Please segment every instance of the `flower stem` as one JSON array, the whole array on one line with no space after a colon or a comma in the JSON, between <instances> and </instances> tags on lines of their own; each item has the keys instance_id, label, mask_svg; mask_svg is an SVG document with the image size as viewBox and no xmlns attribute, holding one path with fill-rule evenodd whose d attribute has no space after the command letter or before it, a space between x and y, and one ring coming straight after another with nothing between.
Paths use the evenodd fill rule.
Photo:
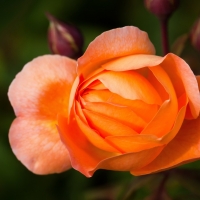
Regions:
<instances>
[{"instance_id":1,"label":"flower stem","mask_svg":"<svg viewBox=\"0 0 200 200\"><path fill-rule=\"evenodd\" d=\"M164 19L160 19L161 30L162 44L163 51L163 55L167 55L165 54L169 53L169 48L168 33L168 19L166 18Z\"/></svg>"},{"instance_id":2,"label":"flower stem","mask_svg":"<svg viewBox=\"0 0 200 200\"><path fill-rule=\"evenodd\" d=\"M166 181L168 180L169 176L169 171L165 172L163 175L163 179L162 179L155 195L153 199L155 200L159 200L162 199L163 192L165 188Z\"/></svg>"}]
</instances>

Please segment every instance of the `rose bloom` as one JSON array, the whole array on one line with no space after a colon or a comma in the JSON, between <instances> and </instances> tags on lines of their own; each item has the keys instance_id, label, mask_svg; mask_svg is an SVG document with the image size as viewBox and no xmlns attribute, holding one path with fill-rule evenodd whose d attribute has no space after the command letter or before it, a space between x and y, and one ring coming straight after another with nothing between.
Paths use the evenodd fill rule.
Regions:
<instances>
[{"instance_id":1,"label":"rose bloom","mask_svg":"<svg viewBox=\"0 0 200 200\"><path fill-rule=\"evenodd\" d=\"M142 175L156 172L171 168L200 158L200 98L198 86L200 78L195 76L186 62L179 57L171 53L163 57L154 55L155 50L146 33L132 26L106 31L91 42L83 56L76 61L69 58L57 55L46 55L37 58L27 64L11 83L8 95L17 117L12 124L9 133L10 144L15 155L28 169L37 174L59 173L72 167L90 178L97 169L128 171L134 175Z\"/></svg>"}]
</instances>

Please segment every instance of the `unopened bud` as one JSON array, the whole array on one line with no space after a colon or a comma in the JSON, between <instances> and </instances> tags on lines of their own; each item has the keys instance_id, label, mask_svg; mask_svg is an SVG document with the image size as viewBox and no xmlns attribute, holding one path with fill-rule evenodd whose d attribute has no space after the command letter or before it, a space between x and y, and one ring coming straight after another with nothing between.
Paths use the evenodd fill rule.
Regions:
<instances>
[{"instance_id":1,"label":"unopened bud","mask_svg":"<svg viewBox=\"0 0 200 200\"><path fill-rule=\"evenodd\" d=\"M167 19L173 12L178 6L179 2L179 0L145 0L145 4L148 10L159 18L162 19Z\"/></svg>"},{"instance_id":2,"label":"unopened bud","mask_svg":"<svg viewBox=\"0 0 200 200\"><path fill-rule=\"evenodd\" d=\"M190 35L190 39L192 44L196 49L200 51L200 18L198 18L194 24L191 31Z\"/></svg>"},{"instance_id":3,"label":"unopened bud","mask_svg":"<svg viewBox=\"0 0 200 200\"><path fill-rule=\"evenodd\" d=\"M82 52L83 42L83 37L80 31L74 26L61 22L48 13L47 16L50 22L50 25L48 31L48 41L50 49L52 53L66 56L71 58L76 59L81 56Z\"/></svg>"}]
</instances>

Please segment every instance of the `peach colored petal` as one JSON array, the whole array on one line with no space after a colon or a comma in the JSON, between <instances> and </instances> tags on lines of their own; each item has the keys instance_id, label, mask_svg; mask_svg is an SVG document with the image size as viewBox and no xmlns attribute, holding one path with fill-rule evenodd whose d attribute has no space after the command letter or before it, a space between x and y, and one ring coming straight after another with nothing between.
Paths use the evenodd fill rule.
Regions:
<instances>
[{"instance_id":1,"label":"peach colored petal","mask_svg":"<svg viewBox=\"0 0 200 200\"><path fill-rule=\"evenodd\" d=\"M184 118L186 109L187 101L186 101L184 106L182 107L177 116L177 118L172 129L168 134L161 138L159 138L153 135L141 135L141 134L130 136L109 136L104 139L107 141L109 141L109 143L114 145L121 149L123 151L128 153L129 152L137 152L153 148L159 146L165 145L169 143L175 136L179 130L182 124L182 122Z\"/></svg>"},{"instance_id":2,"label":"peach colored petal","mask_svg":"<svg viewBox=\"0 0 200 200\"><path fill-rule=\"evenodd\" d=\"M82 132L91 143L92 144L100 149L111 152L118 152L118 150L111 145L108 144L99 134L89 127L86 119L84 115L80 106L79 102L76 101L75 104L75 112L76 110L75 118L77 122L77 124Z\"/></svg>"},{"instance_id":3,"label":"peach colored petal","mask_svg":"<svg viewBox=\"0 0 200 200\"><path fill-rule=\"evenodd\" d=\"M141 133L142 134L147 134L156 135L157 137L161 137L168 133L171 129L174 124L178 111L178 104L176 95L172 84L171 81L166 73L160 66L155 66L157 67L151 67L150 69L159 82L160 82L168 93L170 97L170 99L165 101L160 108L158 112L152 120L145 128Z\"/></svg>"},{"instance_id":4,"label":"peach colored petal","mask_svg":"<svg viewBox=\"0 0 200 200\"><path fill-rule=\"evenodd\" d=\"M164 144L168 144L176 135L181 127L185 116L187 103L188 103L187 98L185 104L179 111L177 117L174 123L174 125L171 131L165 135L161 138L160 137L160 142L162 142Z\"/></svg>"},{"instance_id":5,"label":"peach colored petal","mask_svg":"<svg viewBox=\"0 0 200 200\"><path fill-rule=\"evenodd\" d=\"M124 152L126 153L137 152L153 148L158 146L162 146L163 145L157 137L150 135L135 135L131 136L109 136L104 139L109 142L109 143L114 145L120 149Z\"/></svg>"},{"instance_id":6,"label":"peach colored petal","mask_svg":"<svg viewBox=\"0 0 200 200\"><path fill-rule=\"evenodd\" d=\"M133 111L140 117L145 121L148 122L154 117L157 112L159 108L159 106L155 104L148 104L140 100L133 100L125 99L116 94L112 94L109 98L107 102L115 105L122 106L126 106L130 108Z\"/></svg>"},{"instance_id":7,"label":"peach colored petal","mask_svg":"<svg viewBox=\"0 0 200 200\"><path fill-rule=\"evenodd\" d=\"M95 80L94 82L89 85L88 86L87 88L95 90L101 90L108 89L103 85L104 84L99 81L100 80Z\"/></svg>"},{"instance_id":8,"label":"peach colored petal","mask_svg":"<svg viewBox=\"0 0 200 200\"><path fill-rule=\"evenodd\" d=\"M126 26L128 27L119 28L104 32L99 36L92 42L91 42L86 51L82 57L78 59L78 69L77 69L79 74L81 73L85 77L90 73L96 69L99 68L102 63L104 63L109 60L115 58L129 55L134 54L154 54L155 52L154 46L153 46L148 37L147 33L142 31L136 27L130 26Z\"/></svg>"},{"instance_id":9,"label":"peach colored petal","mask_svg":"<svg viewBox=\"0 0 200 200\"><path fill-rule=\"evenodd\" d=\"M40 118L36 118L29 116L31 117L19 117L15 119L11 126L9 133L9 140L13 151L17 158L31 171L37 174L59 173L71 168L70 160L69 159L68 152L64 145L61 141L54 121L44 119Z\"/></svg>"},{"instance_id":10,"label":"peach colored petal","mask_svg":"<svg viewBox=\"0 0 200 200\"><path fill-rule=\"evenodd\" d=\"M176 136L164 149L156 159L146 166L140 169L135 169L131 170L131 173L135 175L140 175L147 174L151 173L168 169L178 165L192 161L200 158L200 117L196 118L198 119L192 120L185 120L179 132Z\"/></svg>"},{"instance_id":11,"label":"peach colored petal","mask_svg":"<svg viewBox=\"0 0 200 200\"><path fill-rule=\"evenodd\" d=\"M122 71L139 69L145 67L150 67L160 65L169 73L170 71L172 75L172 73L175 72L181 77L182 83L189 98L189 104L193 117L195 118L199 115L200 107L200 96L198 93L197 81L195 77L187 63L179 57L171 53L170 53L165 56L166 57L162 57L151 55L135 55L119 58L112 61L108 62L102 66L104 69L116 71ZM180 88L181 85L180 81L177 85L176 83L175 85L179 86L175 89Z\"/></svg>"},{"instance_id":12,"label":"peach colored petal","mask_svg":"<svg viewBox=\"0 0 200 200\"><path fill-rule=\"evenodd\" d=\"M146 123L143 119L136 114L135 115L134 111L127 107L123 106L119 106L107 103L97 102L92 103L90 102L86 102L83 107L84 108L90 111L92 111L108 117L112 119L116 120L121 123L127 126L128 126L137 132L140 133L143 128L145 127Z\"/></svg>"},{"instance_id":13,"label":"peach colored petal","mask_svg":"<svg viewBox=\"0 0 200 200\"><path fill-rule=\"evenodd\" d=\"M84 94L83 92L82 99L89 102L105 102L109 101L109 100L112 95L112 93L108 90L87 90Z\"/></svg>"},{"instance_id":14,"label":"peach colored petal","mask_svg":"<svg viewBox=\"0 0 200 200\"><path fill-rule=\"evenodd\" d=\"M128 136L138 134L138 133L129 127L118 121L106 116L90 111L83 109L83 112L87 120L90 127L97 131L100 135L104 138L108 136Z\"/></svg>"},{"instance_id":15,"label":"peach colored petal","mask_svg":"<svg viewBox=\"0 0 200 200\"><path fill-rule=\"evenodd\" d=\"M105 90L101 90L95 91L97 90L93 90L91 91L90 91L86 94L83 95L83 99L88 102L104 102L116 105L117 106L126 106L130 108L132 110L145 121L148 122L154 117L158 110L159 106L154 104L150 105L151 104L147 104L140 100L131 100L125 99L116 94L109 92L111 91ZM85 104L84 102L83 104Z\"/></svg>"},{"instance_id":16,"label":"peach colored petal","mask_svg":"<svg viewBox=\"0 0 200 200\"><path fill-rule=\"evenodd\" d=\"M162 102L163 102L168 99L169 99L169 95L168 93L163 86L157 79L151 71L152 70L148 70L148 72L147 79L156 90L160 96L162 100Z\"/></svg>"},{"instance_id":17,"label":"peach colored petal","mask_svg":"<svg viewBox=\"0 0 200 200\"><path fill-rule=\"evenodd\" d=\"M87 121L82 111L82 110L81 106L79 102L75 100L74 102L75 106L74 104L75 107L73 108L75 111L74 110L75 114L73 115L77 115L80 119L81 121L88 125Z\"/></svg>"},{"instance_id":18,"label":"peach colored petal","mask_svg":"<svg viewBox=\"0 0 200 200\"><path fill-rule=\"evenodd\" d=\"M107 70L116 71L124 71L135 70L140 69L146 67L159 65L164 59L165 58L158 56L154 55L150 55L139 54L135 55L132 55L126 56L119 58L114 59L102 65L102 69L103 68Z\"/></svg>"},{"instance_id":19,"label":"peach colored petal","mask_svg":"<svg viewBox=\"0 0 200 200\"><path fill-rule=\"evenodd\" d=\"M37 58L27 64L23 69L16 77L11 84L9 90L8 95L11 103L17 116L40 115L56 119L57 113L67 113L68 107L69 96L73 82L76 76L76 62L66 57L55 55L46 55Z\"/></svg>"},{"instance_id":20,"label":"peach colored petal","mask_svg":"<svg viewBox=\"0 0 200 200\"><path fill-rule=\"evenodd\" d=\"M68 125L68 119L67 119L60 115L58 115L58 125L61 138L63 142L66 146L68 150L70 156L72 167L77 170L84 174L85 176L90 177L91 177L91 175L90 171L94 169L98 163L107 158L119 155L119 153L113 153L104 151L99 149L89 142L80 129L77 124L76 120L72 120Z\"/></svg>"},{"instance_id":21,"label":"peach colored petal","mask_svg":"<svg viewBox=\"0 0 200 200\"><path fill-rule=\"evenodd\" d=\"M90 170L88 173L91 175L97 170L100 169L105 169L117 171L129 171L132 169L136 169L141 168L154 160L162 151L164 147L165 146L160 146L154 148L138 152L133 153L129 153L105 159L98 163L98 164L95 168Z\"/></svg>"},{"instance_id":22,"label":"peach colored petal","mask_svg":"<svg viewBox=\"0 0 200 200\"><path fill-rule=\"evenodd\" d=\"M160 97L156 90L153 87L148 81L147 79L146 79L138 73L133 71L120 72L108 71L103 73L102 73L96 77L110 90L110 91L121 96L126 99L135 100L141 100L149 104L156 104L160 105L162 102Z\"/></svg>"},{"instance_id":23,"label":"peach colored petal","mask_svg":"<svg viewBox=\"0 0 200 200\"><path fill-rule=\"evenodd\" d=\"M164 67L165 71L173 73L173 71L177 70L177 72L181 78L182 81L189 100L189 107L191 111L193 118L197 118L199 116L200 108L200 98L197 81L192 71L189 66L184 60L177 56L171 53L165 57L165 62L162 63L162 65L166 65L162 67ZM180 83L179 85L176 87L180 87Z\"/></svg>"},{"instance_id":24,"label":"peach colored petal","mask_svg":"<svg viewBox=\"0 0 200 200\"><path fill-rule=\"evenodd\" d=\"M79 77L75 77L77 78L74 80L73 86L72 84L70 95L68 93L69 97L68 110L68 116L67 114L68 118L70 116L70 112L73 105L74 99L76 94L76 90L77 91L80 80ZM62 113L61 111L60 113Z\"/></svg>"}]
</instances>

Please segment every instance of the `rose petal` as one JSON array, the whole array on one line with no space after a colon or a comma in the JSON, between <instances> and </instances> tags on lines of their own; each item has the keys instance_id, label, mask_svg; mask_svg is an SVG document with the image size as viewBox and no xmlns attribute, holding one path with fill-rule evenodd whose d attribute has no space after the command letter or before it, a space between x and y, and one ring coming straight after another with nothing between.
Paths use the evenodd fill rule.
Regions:
<instances>
[{"instance_id":1,"label":"rose petal","mask_svg":"<svg viewBox=\"0 0 200 200\"><path fill-rule=\"evenodd\" d=\"M76 76L76 62L66 57L62 57L57 55L47 55L36 58L32 61L26 65L23 69L16 77L11 84L9 90L8 95L11 103L17 116L32 116L33 114L40 115L56 119L57 113L67 113L68 104L70 91L74 80Z\"/></svg>"},{"instance_id":2,"label":"rose petal","mask_svg":"<svg viewBox=\"0 0 200 200\"><path fill-rule=\"evenodd\" d=\"M109 136L104 139L110 143L110 144L114 145L120 149L124 152L126 153L137 152L153 148L158 146L162 146L163 145L157 137L150 135L135 135L131 136Z\"/></svg>"},{"instance_id":3,"label":"rose petal","mask_svg":"<svg viewBox=\"0 0 200 200\"><path fill-rule=\"evenodd\" d=\"M178 110L178 104L176 94L173 87L172 83L167 74L160 66L155 66L157 67L151 67L150 69L159 82L160 82L168 93L170 97L170 99L165 101L154 118L150 122L141 133L142 134L149 134L154 135L158 137L161 137L168 133L171 129L177 116Z\"/></svg>"},{"instance_id":4,"label":"rose petal","mask_svg":"<svg viewBox=\"0 0 200 200\"><path fill-rule=\"evenodd\" d=\"M64 171L70 167L70 164L67 151L66 150L60 141L58 132L55 127L57 114L60 113L67 115L71 88L76 75L76 62L66 57L46 55L35 59L26 65L20 73L16 77L11 84L8 94L11 103L18 118L13 123L9 135L11 146L18 159L30 170L39 174L44 174Z\"/></svg>"},{"instance_id":5,"label":"rose petal","mask_svg":"<svg viewBox=\"0 0 200 200\"><path fill-rule=\"evenodd\" d=\"M135 54L154 54L155 52L154 46L153 46L148 37L147 33L142 31L136 27L130 26L126 26L128 27L119 28L115 29L105 32L99 36L92 42L91 42L86 51L82 57L78 59L78 73L80 73L85 77L93 71L98 68L99 68L102 63L111 59L128 55Z\"/></svg>"},{"instance_id":6,"label":"rose petal","mask_svg":"<svg viewBox=\"0 0 200 200\"><path fill-rule=\"evenodd\" d=\"M79 171L89 178L92 174L88 172L96 167L96 166L100 161L110 157L114 157L118 155L119 155L119 153L115 153L107 152L97 148L92 144L87 139L82 132L77 124L76 120L72 120L69 124L67 119L60 115L58 115L58 123L59 131L61 138L63 142L66 146L70 155L71 163L73 168Z\"/></svg>"},{"instance_id":7,"label":"rose petal","mask_svg":"<svg viewBox=\"0 0 200 200\"><path fill-rule=\"evenodd\" d=\"M182 124L185 114L187 102L186 102L184 106L182 107L177 116L177 118L172 129L168 134L161 138L159 138L153 135L145 135L139 134L131 136L109 136L104 139L107 141L109 141L109 143L114 145L119 148L124 152L137 152L163 145L168 144L175 136L179 130Z\"/></svg>"},{"instance_id":8,"label":"rose petal","mask_svg":"<svg viewBox=\"0 0 200 200\"><path fill-rule=\"evenodd\" d=\"M181 78L182 81L189 100L189 107L191 111L193 118L197 118L199 116L200 108L200 96L198 90L198 86L197 81L192 71L189 66L184 60L177 56L171 53L167 55L169 56L164 57L166 58L162 65L165 64L164 66L163 66L165 70L169 75L169 71L171 73L169 77L173 77L171 74L175 73L176 70L177 72ZM180 83L177 87L177 88L180 87ZM177 79L177 76L174 78ZM175 82L173 79L172 82Z\"/></svg>"},{"instance_id":9,"label":"rose petal","mask_svg":"<svg viewBox=\"0 0 200 200\"><path fill-rule=\"evenodd\" d=\"M134 111L127 107L123 106L117 106L112 104L106 103L97 102L91 103L92 102L87 102L84 104L84 108L90 111L92 111L100 114L110 118L116 120L121 123L127 126L128 126L137 132L138 132L139 134L146 124L146 122L140 117L136 114L135 115Z\"/></svg>"},{"instance_id":10,"label":"rose petal","mask_svg":"<svg viewBox=\"0 0 200 200\"><path fill-rule=\"evenodd\" d=\"M87 177L91 177L97 169L105 169L121 171L128 171L133 168L140 168L148 164L158 156L164 147L162 146L143 151L134 153L130 153L122 155L118 153L112 153L103 151L95 147L85 138L83 134L78 127L74 119L70 124L67 124L68 120L63 117L59 115L58 117L59 127L61 137L67 148L69 152L73 168L74 168L82 173Z\"/></svg>"},{"instance_id":11,"label":"rose petal","mask_svg":"<svg viewBox=\"0 0 200 200\"><path fill-rule=\"evenodd\" d=\"M121 72L108 71L103 73L102 73L96 77L110 90L110 91L119 95L126 99L135 100L141 100L149 104L156 104L160 105L162 102L160 97L156 90L153 87L148 81L147 79L146 79L138 73L133 71Z\"/></svg>"},{"instance_id":12,"label":"rose petal","mask_svg":"<svg viewBox=\"0 0 200 200\"><path fill-rule=\"evenodd\" d=\"M151 71L152 70L148 70L147 80L151 83L151 85L155 88L162 100L162 102L163 102L168 99L169 99L169 95L168 93L163 86L157 79Z\"/></svg>"},{"instance_id":13,"label":"rose petal","mask_svg":"<svg viewBox=\"0 0 200 200\"><path fill-rule=\"evenodd\" d=\"M108 90L88 90L82 95L82 99L89 102L105 102L109 101L109 100L112 95L112 93Z\"/></svg>"},{"instance_id":14,"label":"rose petal","mask_svg":"<svg viewBox=\"0 0 200 200\"><path fill-rule=\"evenodd\" d=\"M181 80L189 99L189 104L192 116L195 118L199 115L200 107L200 96L198 92L197 81L195 77L187 63L179 57L171 53L170 53L165 56L166 57L162 57L151 55L134 55L116 59L112 61L108 62L102 66L105 69L115 71L123 71L139 69L148 66L148 67L160 65L165 69L167 73L171 72L170 75L171 75L175 72L178 74ZM181 84L179 80L177 87L176 88L180 88ZM173 79L172 81L175 83Z\"/></svg>"},{"instance_id":15,"label":"rose petal","mask_svg":"<svg viewBox=\"0 0 200 200\"><path fill-rule=\"evenodd\" d=\"M68 152L66 148L61 141L54 121L39 118L29 117L17 117L12 124L9 133L9 140L13 151L17 158L31 171L37 174L59 173L71 168L70 160L69 159Z\"/></svg>"},{"instance_id":16,"label":"rose petal","mask_svg":"<svg viewBox=\"0 0 200 200\"><path fill-rule=\"evenodd\" d=\"M75 118L77 122L78 127L79 127L82 132L91 143L92 144L100 149L111 152L118 152L118 150L111 145L106 142L100 135L88 126L87 120L86 120L81 108L79 102L76 101L75 104Z\"/></svg>"},{"instance_id":17,"label":"rose petal","mask_svg":"<svg viewBox=\"0 0 200 200\"><path fill-rule=\"evenodd\" d=\"M129 153L113 157L111 157L107 159L105 159L98 163L98 164L95 168L90 170L89 173L91 175L98 169L105 169L117 171L129 171L132 169L136 169L141 168L141 167L146 165L156 158L162 151L164 147L165 146L160 146L154 148L138 152L133 153Z\"/></svg>"},{"instance_id":18,"label":"rose petal","mask_svg":"<svg viewBox=\"0 0 200 200\"><path fill-rule=\"evenodd\" d=\"M107 136L128 136L138 134L138 133L129 127L118 121L100 114L90 111L83 109L83 112L90 126L91 127L95 130L104 138Z\"/></svg>"},{"instance_id":19,"label":"rose petal","mask_svg":"<svg viewBox=\"0 0 200 200\"><path fill-rule=\"evenodd\" d=\"M169 143L155 160L148 165L140 169L136 170L132 169L131 173L135 175L147 174L159 171L165 170L172 167L185 163L192 161L190 160L195 160L200 158L200 117L196 118L198 119L192 120L185 120L179 132L173 140Z\"/></svg>"},{"instance_id":20,"label":"rose petal","mask_svg":"<svg viewBox=\"0 0 200 200\"><path fill-rule=\"evenodd\" d=\"M140 100L133 100L125 99L116 94L109 92L111 91L105 90L101 90L95 91L97 90L94 90L90 91L86 94L83 95L83 99L88 102L104 102L112 104L118 106L126 106L130 108L132 110L145 121L148 122L154 117L157 112L159 108L159 106L154 104L147 104Z\"/></svg>"}]
</instances>

